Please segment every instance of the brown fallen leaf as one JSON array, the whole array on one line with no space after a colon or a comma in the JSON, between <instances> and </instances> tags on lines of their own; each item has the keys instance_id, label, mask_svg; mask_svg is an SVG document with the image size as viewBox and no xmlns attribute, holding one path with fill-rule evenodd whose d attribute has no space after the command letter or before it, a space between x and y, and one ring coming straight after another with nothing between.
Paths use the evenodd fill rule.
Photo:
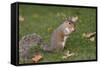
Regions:
<instances>
[{"instance_id":1,"label":"brown fallen leaf","mask_svg":"<svg viewBox=\"0 0 100 68\"><path fill-rule=\"evenodd\" d=\"M92 37L91 39L90 37L90 41L92 41L92 43L95 39L95 37Z\"/></svg>"},{"instance_id":2,"label":"brown fallen leaf","mask_svg":"<svg viewBox=\"0 0 100 68\"><path fill-rule=\"evenodd\" d=\"M32 59L33 62L36 63L37 63L43 58L41 54L39 52L37 55L36 53Z\"/></svg>"},{"instance_id":3,"label":"brown fallen leaf","mask_svg":"<svg viewBox=\"0 0 100 68\"><path fill-rule=\"evenodd\" d=\"M68 59L67 58L75 55L75 53L70 53L68 50L66 54L65 52L65 55L61 57L64 59Z\"/></svg>"},{"instance_id":4,"label":"brown fallen leaf","mask_svg":"<svg viewBox=\"0 0 100 68\"><path fill-rule=\"evenodd\" d=\"M19 21L23 22L24 21L24 17L23 16L19 16Z\"/></svg>"},{"instance_id":5,"label":"brown fallen leaf","mask_svg":"<svg viewBox=\"0 0 100 68\"><path fill-rule=\"evenodd\" d=\"M83 33L83 37L89 38L95 35L96 33L97 32L92 32L90 33Z\"/></svg>"}]
</instances>

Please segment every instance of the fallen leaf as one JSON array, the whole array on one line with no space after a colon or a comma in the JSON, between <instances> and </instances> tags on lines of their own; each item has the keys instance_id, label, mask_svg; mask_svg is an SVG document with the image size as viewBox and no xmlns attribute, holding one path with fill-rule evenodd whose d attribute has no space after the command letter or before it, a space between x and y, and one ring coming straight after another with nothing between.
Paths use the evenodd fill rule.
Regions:
<instances>
[{"instance_id":1,"label":"fallen leaf","mask_svg":"<svg viewBox=\"0 0 100 68\"><path fill-rule=\"evenodd\" d=\"M71 53L68 51L64 54L65 55L61 57L64 59L68 59L67 58L75 55L75 53Z\"/></svg>"},{"instance_id":2,"label":"fallen leaf","mask_svg":"<svg viewBox=\"0 0 100 68\"><path fill-rule=\"evenodd\" d=\"M92 43L95 39L95 37L92 37L91 39L90 37L90 41L92 41Z\"/></svg>"},{"instance_id":3,"label":"fallen leaf","mask_svg":"<svg viewBox=\"0 0 100 68\"><path fill-rule=\"evenodd\" d=\"M95 35L96 33L97 32L92 32L90 33L83 33L83 37L89 38Z\"/></svg>"},{"instance_id":4,"label":"fallen leaf","mask_svg":"<svg viewBox=\"0 0 100 68\"><path fill-rule=\"evenodd\" d=\"M40 54L35 54L33 58L32 59L33 62L36 63L37 63L43 58L41 54L39 53Z\"/></svg>"},{"instance_id":5,"label":"fallen leaf","mask_svg":"<svg viewBox=\"0 0 100 68\"><path fill-rule=\"evenodd\" d=\"M23 16L19 16L19 21L23 22L24 21L24 17Z\"/></svg>"},{"instance_id":6,"label":"fallen leaf","mask_svg":"<svg viewBox=\"0 0 100 68\"><path fill-rule=\"evenodd\" d=\"M67 59L67 56L62 56L63 59Z\"/></svg>"}]
</instances>

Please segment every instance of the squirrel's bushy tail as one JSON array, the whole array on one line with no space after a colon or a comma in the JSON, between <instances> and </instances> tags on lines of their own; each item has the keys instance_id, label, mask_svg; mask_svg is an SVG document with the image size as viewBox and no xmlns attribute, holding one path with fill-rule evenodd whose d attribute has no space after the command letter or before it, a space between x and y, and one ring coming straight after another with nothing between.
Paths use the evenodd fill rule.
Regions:
<instances>
[{"instance_id":1,"label":"squirrel's bushy tail","mask_svg":"<svg viewBox=\"0 0 100 68\"><path fill-rule=\"evenodd\" d=\"M31 34L29 34L25 36L22 37L19 42L19 58L23 58L25 60L30 56L29 53L30 48L33 46L38 45L42 45L43 40L41 36L40 36L35 33Z\"/></svg>"}]
</instances>

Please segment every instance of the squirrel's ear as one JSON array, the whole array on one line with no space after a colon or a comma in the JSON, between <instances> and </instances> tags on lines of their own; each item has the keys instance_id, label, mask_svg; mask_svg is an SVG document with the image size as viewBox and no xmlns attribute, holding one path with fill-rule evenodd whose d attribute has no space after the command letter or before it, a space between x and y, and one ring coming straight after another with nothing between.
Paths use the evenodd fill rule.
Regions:
<instances>
[{"instance_id":1,"label":"squirrel's ear","mask_svg":"<svg viewBox=\"0 0 100 68\"><path fill-rule=\"evenodd\" d=\"M65 23L67 23L69 21L73 23L74 23L78 20L78 16L73 16L71 17L65 18Z\"/></svg>"},{"instance_id":2,"label":"squirrel's ear","mask_svg":"<svg viewBox=\"0 0 100 68\"><path fill-rule=\"evenodd\" d=\"M76 22L78 20L78 16L73 16L71 19L72 22Z\"/></svg>"}]
</instances>

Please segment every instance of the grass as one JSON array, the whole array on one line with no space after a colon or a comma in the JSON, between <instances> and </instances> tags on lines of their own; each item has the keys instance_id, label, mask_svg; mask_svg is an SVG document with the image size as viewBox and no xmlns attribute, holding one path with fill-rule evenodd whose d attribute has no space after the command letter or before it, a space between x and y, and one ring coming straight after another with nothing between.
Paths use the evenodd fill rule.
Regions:
<instances>
[{"instance_id":1,"label":"grass","mask_svg":"<svg viewBox=\"0 0 100 68\"><path fill-rule=\"evenodd\" d=\"M59 53L51 53L45 52L40 49L38 49L43 55L43 60L42 60L38 63L44 62L48 62L65 61L69 61L86 60L91 60L96 59L96 41L92 42L82 37L82 34L85 32L95 32L96 30L96 9L90 8L80 8L64 7L54 7L56 6L52 7L53 6L49 7L47 6L25 5L20 5L19 8L19 15L23 16L24 17L24 21L20 21L19 24L19 39L20 39L24 36L28 34L30 34L35 33L39 35L43 38L45 42L49 43L52 31L48 31L49 28L52 28L54 31L62 22L63 24L63 20L67 17L69 16L73 16L75 15L79 16L79 20L76 24L76 32L72 33L67 41L65 46L64 51ZM65 60L61 58L63 56L63 52L65 52L67 51L68 50L75 53L77 55L68 58L68 59ZM29 49L31 50L31 54L32 56L35 50L34 46L33 49ZM20 62L22 61L18 62L23 64L25 62ZM30 64L33 61L29 61Z\"/></svg>"}]
</instances>

